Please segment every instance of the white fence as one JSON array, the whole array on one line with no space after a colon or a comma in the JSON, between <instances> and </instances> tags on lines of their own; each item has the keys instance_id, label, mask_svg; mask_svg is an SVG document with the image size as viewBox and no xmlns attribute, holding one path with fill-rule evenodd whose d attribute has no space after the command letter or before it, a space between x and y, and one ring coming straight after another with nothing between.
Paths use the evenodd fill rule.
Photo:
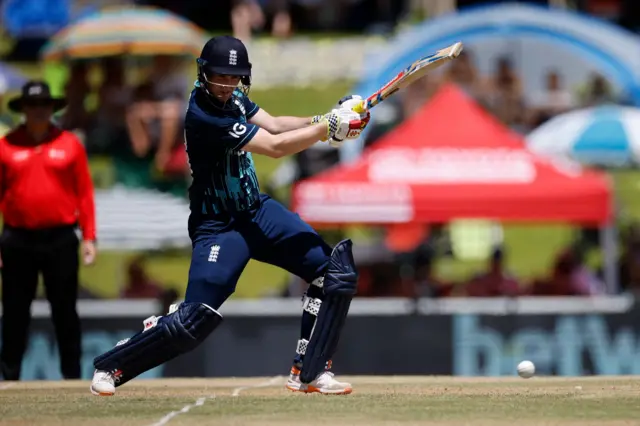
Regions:
<instances>
[{"instance_id":1,"label":"white fence","mask_svg":"<svg viewBox=\"0 0 640 426\"><path fill-rule=\"evenodd\" d=\"M634 297L627 295L606 297L531 297L509 298L457 298L435 299L381 298L357 298L352 302L350 315L359 316L396 316L412 314L429 315L473 314L497 315L518 314L538 315L555 314L606 314L627 312L633 307ZM143 317L158 314L159 302L151 299L139 300L116 299L99 301L91 300L80 300L77 305L80 317L86 318L105 317L132 317L132 315ZM238 300L227 301L219 311L226 317L261 316L296 316L301 314L301 304L299 298L266 298L262 299ZM50 309L48 302L39 300L32 303L32 315L37 318L50 317Z\"/></svg>"},{"instance_id":2,"label":"white fence","mask_svg":"<svg viewBox=\"0 0 640 426\"><path fill-rule=\"evenodd\" d=\"M316 86L330 83L355 81L359 80L366 68L365 58L375 50L380 50L386 47L387 42L384 38L370 37L354 37L317 40L303 39L298 39L286 41L268 40L257 40L250 43L248 48L252 64L253 84L256 88L265 89L277 86L290 86L299 87Z\"/></svg>"}]
</instances>

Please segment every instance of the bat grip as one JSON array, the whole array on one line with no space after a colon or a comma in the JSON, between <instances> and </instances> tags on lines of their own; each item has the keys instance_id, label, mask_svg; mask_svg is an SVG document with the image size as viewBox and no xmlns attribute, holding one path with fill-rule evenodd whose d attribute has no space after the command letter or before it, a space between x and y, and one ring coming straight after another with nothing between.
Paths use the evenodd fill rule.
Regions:
<instances>
[{"instance_id":1,"label":"bat grip","mask_svg":"<svg viewBox=\"0 0 640 426\"><path fill-rule=\"evenodd\" d=\"M359 103L359 104L352 108L353 111L360 114L366 112L366 105L364 100Z\"/></svg>"}]
</instances>

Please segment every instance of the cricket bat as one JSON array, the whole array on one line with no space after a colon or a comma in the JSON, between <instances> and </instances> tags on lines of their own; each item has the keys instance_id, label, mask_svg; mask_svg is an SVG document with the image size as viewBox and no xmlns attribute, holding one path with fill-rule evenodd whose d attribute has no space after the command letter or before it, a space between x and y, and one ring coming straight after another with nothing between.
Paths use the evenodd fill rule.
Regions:
<instances>
[{"instance_id":1,"label":"cricket bat","mask_svg":"<svg viewBox=\"0 0 640 426\"><path fill-rule=\"evenodd\" d=\"M354 112L362 113L372 108L386 99L395 93L399 90L408 86L431 71L458 57L463 50L463 46L462 42L458 42L450 46L440 50L435 53L419 59L403 70L381 88L372 94L359 105L353 108Z\"/></svg>"}]
</instances>

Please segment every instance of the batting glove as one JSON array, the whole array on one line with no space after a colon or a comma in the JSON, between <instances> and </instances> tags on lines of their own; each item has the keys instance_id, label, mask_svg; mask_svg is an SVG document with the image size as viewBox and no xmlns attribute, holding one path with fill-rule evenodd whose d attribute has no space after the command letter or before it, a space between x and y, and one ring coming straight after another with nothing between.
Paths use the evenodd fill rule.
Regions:
<instances>
[{"instance_id":1,"label":"batting glove","mask_svg":"<svg viewBox=\"0 0 640 426\"><path fill-rule=\"evenodd\" d=\"M349 95L342 98L338 101L338 107L341 109L347 109L354 110L358 107L364 104L363 98L358 95ZM370 111L366 110L360 114L360 118L362 122L362 131L370 121Z\"/></svg>"},{"instance_id":2,"label":"batting glove","mask_svg":"<svg viewBox=\"0 0 640 426\"><path fill-rule=\"evenodd\" d=\"M329 140L331 145L335 147L339 146L345 139L355 139L351 136L354 131L360 130L362 125L359 114L347 109L334 109L333 111L323 116L322 120L327 126L327 136L324 140Z\"/></svg>"},{"instance_id":3,"label":"batting glove","mask_svg":"<svg viewBox=\"0 0 640 426\"><path fill-rule=\"evenodd\" d=\"M338 109L352 111L363 104L363 100L361 96L357 95L349 95L342 98L338 101ZM355 139L359 138L362 132L366 127L370 120L370 114L368 110L358 114L361 121L361 127L358 129L352 129L349 133L347 139ZM337 147L341 145L343 141L339 141L331 139L329 141L330 145Z\"/></svg>"}]
</instances>

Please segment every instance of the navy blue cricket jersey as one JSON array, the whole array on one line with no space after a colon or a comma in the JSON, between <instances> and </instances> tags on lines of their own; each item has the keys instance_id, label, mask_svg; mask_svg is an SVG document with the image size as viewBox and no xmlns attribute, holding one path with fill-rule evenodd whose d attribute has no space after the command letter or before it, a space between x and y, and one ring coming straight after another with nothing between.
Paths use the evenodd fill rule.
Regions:
<instances>
[{"instance_id":1,"label":"navy blue cricket jersey","mask_svg":"<svg viewBox=\"0 0 640 426\"><path fill-rule=\"evenodd\" d=\"M189 192L191 203L191 210L211 214L232 214L248 210L259 201L260 189L251 153L241 150L255 135L260 128L246 121L258 113L259 107L239 91L231 102L236 102L238 108L223 110L215 107L202 91L196 88L191 93L185 119L185 143L193 179Z\"/></svg>"}]
</instances>

